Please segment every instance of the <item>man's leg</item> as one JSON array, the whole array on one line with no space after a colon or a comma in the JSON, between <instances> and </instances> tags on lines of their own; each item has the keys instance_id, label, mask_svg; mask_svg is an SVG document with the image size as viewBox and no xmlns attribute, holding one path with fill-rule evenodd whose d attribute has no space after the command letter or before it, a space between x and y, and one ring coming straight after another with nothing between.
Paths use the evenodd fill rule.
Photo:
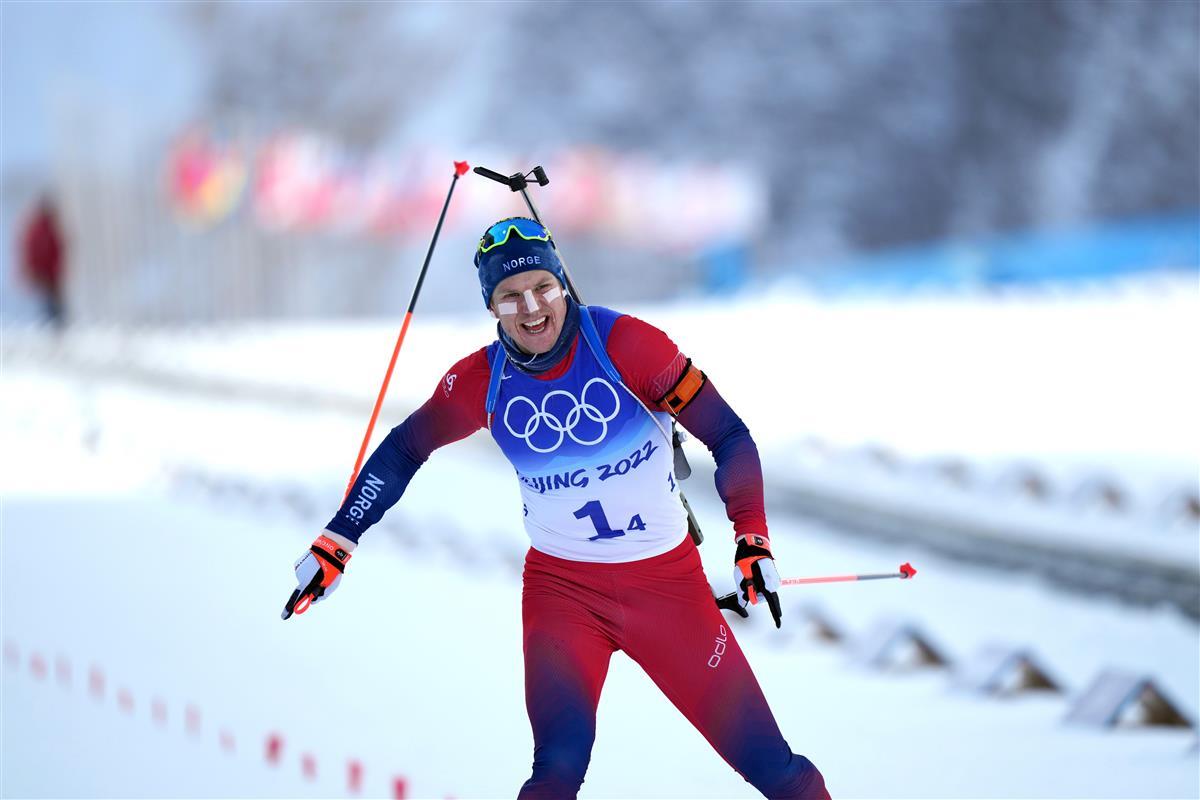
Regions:
<instances>
[{"instance_id":1,"label":"man's leg","mask_svg":"<svg viewBox=\"0 0 1200 800\"><path fill-rule=\"evenodd\" d=\"M616 648L603 623L587 605L599 599L588 587L569 583L574 576L550 575L546 573L542 562L527 561L523 594L524 649L526 702L535 744L532 775L519 792L519 800L576 798L588 765L595 736L596 710L611 656Z\"/></svg>"},{"instance_id":2,"label":"man's leg","mask_svg":"<svg viewBox=\"0 0 1200 800\"><path fill-rule=\"evenodd\" d=\"M782 735L758 683L729 626L716 607L695 547L688 547L681 558L656 560L622 587L621 595L626 601L626 623L621 647L640 665L681 712L739 774L769 798L829 799L822 775L807 758L793 753Z\"/></svg>"}]
</instances>

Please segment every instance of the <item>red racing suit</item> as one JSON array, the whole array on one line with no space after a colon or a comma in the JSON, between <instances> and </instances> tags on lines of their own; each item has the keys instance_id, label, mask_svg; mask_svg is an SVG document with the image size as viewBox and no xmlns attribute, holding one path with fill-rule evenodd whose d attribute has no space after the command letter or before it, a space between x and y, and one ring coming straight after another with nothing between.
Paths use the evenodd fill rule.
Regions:
<instances>
[{"instance_id":1,"label":"red racing suit","mask_svg":"<svg viewBox=\"0 0 1200 800\"><path fill-rule=\"evenodd\" d=\"M767 797L828 799L822 776L809 760L792 752L781 733L747 661L715 603L679 504L668 431L671 415L710 449L716 463L715 483L737 534L767 535L760 462L750 432L707 379L662 331L633 317L596 307L583 308L579 335L559 364L536 376L522 374L506 363L498 341L457 362L444 376L430 399L392 432L367 463L329 529L355 540L399 498L411 477L434 449L488 427L518 472L531 542L522 579L526 702L535 740L533 771L519 797L574 798L583 782L595 734L596 709L612 652L622 650L635 660L732 767Z\"/></svg>"}]
</instances>

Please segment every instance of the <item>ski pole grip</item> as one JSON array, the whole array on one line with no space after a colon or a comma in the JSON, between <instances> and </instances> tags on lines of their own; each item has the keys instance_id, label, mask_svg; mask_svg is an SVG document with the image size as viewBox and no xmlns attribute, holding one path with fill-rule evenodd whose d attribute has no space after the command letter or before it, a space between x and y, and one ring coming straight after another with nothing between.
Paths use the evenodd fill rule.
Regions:
<instances>
[{"instance_id":1,"label":"ski pole grip","mask_svg":"<svg viewBox=\"0 0 1200 800\"><path fill-rule=\"evenodd\" d=\"M477 174L503 184L509 185L509 177L482 166L476 166L473 171Z\"/></svg>"},{"instance_id":2,"label":"ski pole grip","mask_svg":"<svg viewBox=\"0 0 1200 800\"><path fill-rule=\"evenodd\" d=\"M733 592L719 597L714 597L715 603L719 609L733 611L743 618L748 618L749 614L739 603L737 597L737 593Z\"/></svg>"}]
</instances>

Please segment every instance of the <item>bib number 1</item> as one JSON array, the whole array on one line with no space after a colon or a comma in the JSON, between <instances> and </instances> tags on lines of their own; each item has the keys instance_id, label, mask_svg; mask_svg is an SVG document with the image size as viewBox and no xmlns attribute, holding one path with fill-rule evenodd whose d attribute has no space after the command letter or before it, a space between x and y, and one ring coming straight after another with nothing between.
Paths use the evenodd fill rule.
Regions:
<instances>
[{"instance_id":1,"label":"bib number 1","mask_svg":"<svg viewBox=\"0 0 1200 800\"><path fill-rule=\"evenodd\" d=\"M589 517L596 531L596 535L589 537L589 541L614 538L625 535L625 530L616 530L611 527L600 502L594 500L586 503L579 509L574 512L575 518L581 520ZM646 526L638 513L631 518L628 530L645 530Z\"/></svg>"}]
</instances>

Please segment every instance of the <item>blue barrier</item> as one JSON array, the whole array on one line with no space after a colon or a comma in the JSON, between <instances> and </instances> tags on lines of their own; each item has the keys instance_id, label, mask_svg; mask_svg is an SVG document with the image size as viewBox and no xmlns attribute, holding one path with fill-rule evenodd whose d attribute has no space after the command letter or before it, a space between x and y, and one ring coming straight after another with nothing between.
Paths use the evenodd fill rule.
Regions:
<instances>
[{"instance_id":1,"label":"blue barrier","mask_svg":"<svg viewBox=\"0 0 1200 800\"><path fill-rule=\"evenodd\" d=\"M875 291L910 291L920 289L956 289L1101 279L1157 269L1200 270L1200 211L1190 214L1061 231L1043 231L960 243L952 242L869 255L839 265L804 272L802 279L818 292Z\"/></svg>"}]
</instances>

